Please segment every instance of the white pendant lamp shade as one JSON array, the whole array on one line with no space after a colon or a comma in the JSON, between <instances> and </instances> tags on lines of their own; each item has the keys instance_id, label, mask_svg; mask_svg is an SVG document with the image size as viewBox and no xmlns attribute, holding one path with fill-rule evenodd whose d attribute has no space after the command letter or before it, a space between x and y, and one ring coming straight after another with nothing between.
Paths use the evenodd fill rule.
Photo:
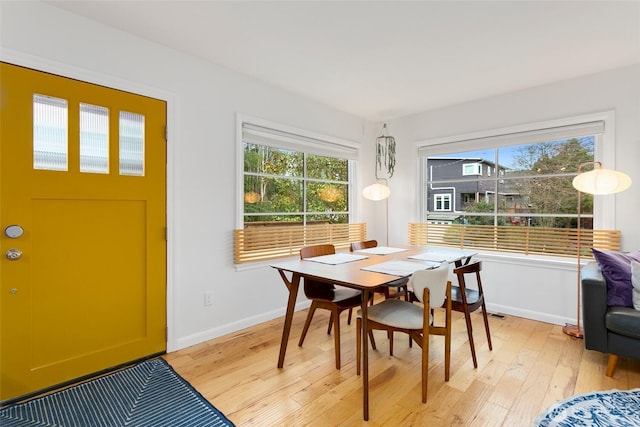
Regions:
<instances>
[{"instance_id":1,"label":"white pendant lamp shade","mask_svg":"<svg viewBox=\"0 0 640 427\"><path fill-rule=\"evenodd\" d=\"M596 168L594 170L577 175L573 180L573 187L582 192L595 195L604 195L611 194L623 191L630 187L631 183L630 177L624 173L608 169Z\"/></svg>"},{"instance_id":2,"label":"white pendant lamp shade","mask_svg":"<svg viewBox=\"0 0 640 427\"><path fill-rule=\"evenodd\" d=\"M363 191L363 197L370 200L377 201L382 200L388 198L390 194L390 190L388 186L379 183L375 183L364 188Z\"/></svg>"}]
</instances>

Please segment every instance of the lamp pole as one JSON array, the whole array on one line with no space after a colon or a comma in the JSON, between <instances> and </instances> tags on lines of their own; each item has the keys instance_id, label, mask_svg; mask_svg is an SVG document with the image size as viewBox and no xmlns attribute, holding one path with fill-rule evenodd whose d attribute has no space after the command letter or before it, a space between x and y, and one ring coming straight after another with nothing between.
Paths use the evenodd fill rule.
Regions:
<instances>
[{"instance_id":1,"label":"lamp pole","mask_svg":"<svg viewBox=\"0 0 640 427\"><path fill-rule=\"evenodd\" d=\"M386 241L385 245L388 246L389 244L389 197L385 197L385 212L386 232L385 237L386 235ZM386 185L388 186L388 182L387 179L384 179Z\"/></svg>"},{"instance_id":2,"label":"lamp pole","mask_svg":"<svg viewBox=\"0 0 640 427\"><path fill-rule=\"evenodd\" d=\"M563 327L563 332L568 335L580 338L584 336L582 328L580 326L580 306L581 284L581 196L582 192L594 195L603 195L612 194L626 190L631 184L631 180L628 175L617 171L602 168L601 162L596 161L579 164L577 173L572 182L573 187L578 190L577 235L577 308L576 325L572 325L568 324ZM593 170L582 173L582 169L587 166L594 166Z\"/></svg>"},{"instance_id":3,"label":"lamp pole","mask_svg":"<svg viewBox=\"0 0 640 427\"><path fill-rule=\"evenodd\" d=\"M581 207L581 191L578 189L577 200L577 205L578 209L577 214L577 231L576 235L577 241L576 248L577 246L577 304L576 325L566 324L563 328L563 332L568 335L578 338L583 338L584 334L580 324L580 307L581 285ZM578 174L580 174L582 167L588 164L581 164L578 169Z\"/></svg>"}]
</instances>

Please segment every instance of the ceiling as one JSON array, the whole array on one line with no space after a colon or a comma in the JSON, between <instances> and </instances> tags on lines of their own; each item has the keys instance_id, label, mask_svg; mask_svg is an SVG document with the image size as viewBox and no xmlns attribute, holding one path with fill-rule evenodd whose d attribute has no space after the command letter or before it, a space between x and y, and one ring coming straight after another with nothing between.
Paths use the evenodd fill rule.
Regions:
<instances>
[{"instance_id":1,"label":"ceiling","mask_svg":"<svg viewBox=\"0 0 640 427\"><path fill-rule=\"evenodd\" d=\"M272 85L374 122L387 120L433 109L616 68L640 62L640 1L374 1L56 1L47 3L250 76Z\"/></svg>"}]
</instances>

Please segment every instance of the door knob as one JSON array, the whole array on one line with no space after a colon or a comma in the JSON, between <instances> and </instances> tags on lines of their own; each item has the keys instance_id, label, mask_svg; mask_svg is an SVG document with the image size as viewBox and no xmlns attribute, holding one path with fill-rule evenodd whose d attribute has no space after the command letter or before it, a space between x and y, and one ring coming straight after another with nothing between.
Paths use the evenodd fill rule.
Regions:
<instances>
[{"instance_id":1,"label":"door knob","mask_svg":"<svg viewBox=\"0 0 640 427\"><path fill-rule=\"evenodd\" d=\"M12 248L7 251L5 256L8 260L13 261L20 259L22 255L22 251L18 249Z\"/></svg>"}]
</instances>

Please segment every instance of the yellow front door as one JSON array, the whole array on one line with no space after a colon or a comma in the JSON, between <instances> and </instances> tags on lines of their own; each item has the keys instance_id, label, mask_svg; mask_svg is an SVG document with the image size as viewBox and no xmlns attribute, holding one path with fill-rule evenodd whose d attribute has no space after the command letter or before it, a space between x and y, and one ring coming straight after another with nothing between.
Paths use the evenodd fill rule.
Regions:
<instances>
[{"instance_id":1,"label":"yellow front door","mask_svg":"<svg viewBox=\"0 0 640 427\"><path fill-rule=\"evenodd\" d=\"M166 145L165 140L166 102L11 65L0 62L0 401L15 398L166 350Z\"/></svg>"}]
</instances>

